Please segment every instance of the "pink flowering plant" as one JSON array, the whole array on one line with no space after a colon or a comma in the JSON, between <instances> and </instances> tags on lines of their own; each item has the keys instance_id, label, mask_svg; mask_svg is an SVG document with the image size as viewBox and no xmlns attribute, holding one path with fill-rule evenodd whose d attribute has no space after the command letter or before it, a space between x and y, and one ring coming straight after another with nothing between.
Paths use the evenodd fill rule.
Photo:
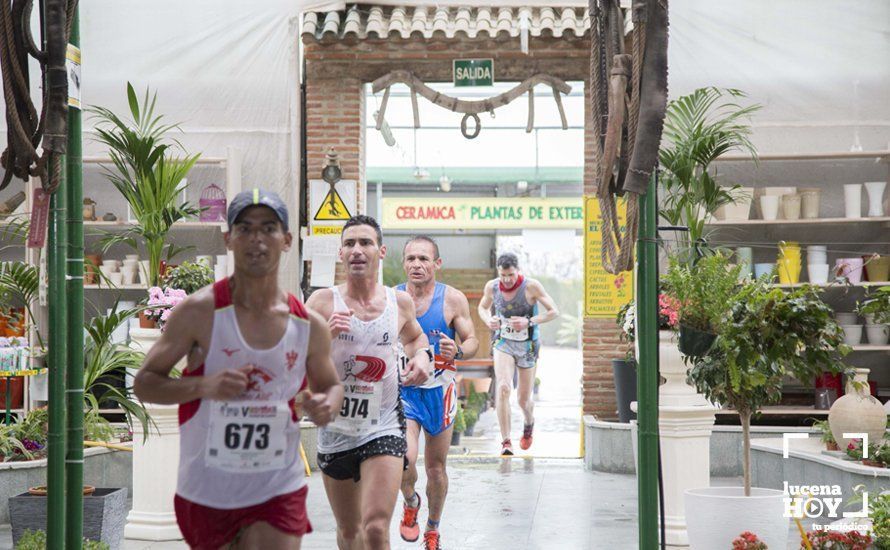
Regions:
<instances>
[{"instance_id":1,"label":"pink flowering plant","mask_svg":"<svg viewBox=\"0 0 890 550\"><path fill-rule=\"evenodd\" d=\"M767 545L760 540L756 535L748 531L744 532L732 541L732 550L767 550Z\"/></svg>"},{"instance_id":2,"label":"pink flowering plant","mask_svg":"<svg viewBox=\"0 0 890 550\"><path fill-rule=\"evenodd\" d=\"M186 291L169 287L162 290L160 287L151 287L148 292L149 294L149 299L146 305L145 315L153 320L157 321L159 328L163 330L172 310L187 297Z\"/></svg>"}]
</instances>

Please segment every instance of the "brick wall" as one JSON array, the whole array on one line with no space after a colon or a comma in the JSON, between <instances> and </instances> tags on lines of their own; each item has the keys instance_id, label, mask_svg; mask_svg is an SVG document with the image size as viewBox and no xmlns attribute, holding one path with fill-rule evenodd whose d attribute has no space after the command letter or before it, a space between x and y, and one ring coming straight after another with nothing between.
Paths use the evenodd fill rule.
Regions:
<instances>
[{"instance_id":1,"label":"brick wall","mask_svg":"<svg viewBox=\"0 0 890 550\"><path fill-rule=\"evenodd\" d=\"M365 187L364 128L366 116L361 87L396 69L408 70L426 82L449 82L452 77L452 58L493 57L498 81L519 81L538 73L545 73L567 80L586 80L589 69L589 40L568 35L561 38L545 37L531 38L529 55L521 53L518 39L490 38L449 40L437 37L426 41L422 37L360 40L353 37L343 40L327 38L321 42L304 37L304 47L306 87L307 159L309 178L318 178L328 147L334 146L340 154L343 178L358 180L361 192ZM615 418L615 402L610 359L623 356L614 321L586 319L584 326L583 406L585 414L595 414L603 418ZM585 194L593 194L591 182L592 169L590 112L586 116L588 129L585 134ZM471 298L471 308L474 312L477 301ZM487 340L482 332L479 338Z\"/></svg>"}]
</instances>

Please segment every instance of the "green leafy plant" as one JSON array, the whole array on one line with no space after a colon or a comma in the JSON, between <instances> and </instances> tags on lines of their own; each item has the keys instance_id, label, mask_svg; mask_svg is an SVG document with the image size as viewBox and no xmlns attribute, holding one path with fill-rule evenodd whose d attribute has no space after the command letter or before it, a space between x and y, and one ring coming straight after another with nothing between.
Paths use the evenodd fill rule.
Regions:
<instances>
[{"instance_id":1,"label":"green leafy plant","mask_svg":"<svg viewBox=\"0 0 890 550\"><path fill-rule=\"evenodd\" d=\"M187 294L191 294L204 287L214 283L213 271L209 267L202 263L184 262L171 270L170 269L165 278L164 283L165 287L183 290Z\"/></svg>"},{"instance_id":2,"label":"green leafy plant","mask_svg":"<svg viewBox=\"0 0 890 550\"><path fill-rule=\"evenodd\" d=\"M26 460L30 459L32 455L22 442L18 437L14 425L8 425L0 424L0 455L6 460L16 458L22 458Z\"/></svg>"},{"instance_id":3,"label":"green leafy plant","mask_svg":"<svg viewBox=\"0 0 890 550\"><path fill-rule=\"evenodd\" d=\"M39 346L42 351L46 349L44 341L35 321L35 317L30 305L37 296L39 289L39 270L37 266L20 261L5 261L0 263L0 301L11 304L16 303L24 307L27 314L29 324L34 327Z\"/></svg>"},{"instance_id":4,"label":"green leafy plant","mask_svg":"<svg viewBox=\"0 0 890 550\"><path fill-rule=\"evenodd\" d=\"M201 210L187 202L177 204L187 184L185 179L200 155L178 157L171 155L173 144L182 149L181 143L166 141L165 134L179 126L162 123L163 116L155 115L156 95L146 91L141 104L132 86L128 81L127 94L132 120L126 121L107 108L94 106L90 111L98 121L96 125L97 141L107 146L113 167L105 169L105 175L127 201L138 224L124 233L106 235L103 244L105 250L118 243L124 243L138 251L140 240L149 256L149 286L159 286L161 277L159 271L160 262L165 253L168 260L185 249L166 242L166 236L175 222L198 214Z\"/></svg>"},{"instance_id":5,"label":"green leafy plant","mask_svg":"<svg viewBox=\"0 0 890 550\"><path fill-rule=\"evenodd\" d=\"M873 316L874 320L874 324L890 324L890 286L885 286L873 291L871 289L867 289L864 299L857 304L857 312L863 316L868 315Z\"/></svg>"},{"instance_id":6,"label":"green leafy plant","mask_svg":"<svg viewBox=\"0 0 890 550\"><path fill-rule=\"evenodd\" d=\"M474 408L469 407L464 410L464 418L465 424L467 428L472 428L477 423L479 416L478 410Z\"/></svg>"},{"instance_id":7,"label":"green leafy plant","mask_svg":"<svg viewBox=\"0 0 890 550\"><path fill-rule=\"evenodd\" d=\"M676 301L678 309L678 317L680 328L686 327L707 333L718 334L728 314L727 305L736 292L738 285L738 275L741 267L730 263L728 254L716 249L713 253L699 259L694 265L682 262L676 255L670 258L669 268L663 279L667 294Z\"/></svg>"},{"instance_id":8,"label":"green leafy plant","mask_svg":"<svg viewBox=\"0 0 890 550\"><path fill-rule=\"evenodd\" d=\"M659 214L671 225L689 227L683 238L690 250L705 237L705 221L718 209L741 198L740 186L736 185L729 187L720 186L710 171L710 166L720 155L739 150L756 158L756 149L750 140L751 130L747 120L762 107L758 105L742 106L736 101L747 96L740 89L698 88L692 93L678 98L668 103L664 124L664 139L659 152L659 161L662 168L661 182L665 192Z\"/></svg>"},{"instance_id":9,"label":"green leafy plant","mask_svg":"<svg viewBox=\"0 0 890 550\"><path fill-rule=\"evenodd\" d=\"M119 310L116 302L109 313L94 318L86 325L87 337L84 353L84 394L87 416L93 411L98 415L101 404L114 403L122 409L131 425L134 419L139 420L146 438L149 430L150 416L142 404L130 396L129 388L121 388L110 383L114 379L120 379L124 377L128 369L137 369L141 366L144 355L124 345L112 342L112 334L117 328L139 314L143 308ZM96 420L94 435L107 433Z\"/></svg>"},{"instance_id":10,"label":"green leafy plant","mask_svg":"<svg viewBox=\"0 0 890 550\"><path fill-rule=\"evenodd\" d=\"M728 312L709 355L693 359L688 379L709 401L733 408L740 415L744 446L743 457L745 495L750 495L750 418L763 407L780 401L784 375L791 375L801 381L810 381L823 372L843 372L852 378L852 369L842 363L841 357L851 350L843 342L843 335L833 316L833 310L820 299L817 289L808 285L789 292L770 287L762 281L750 281L742 284L738 291L724 303Z\"/></svg>"},{"instance_id":11,"label":"green leafy plant","mask_svg":"<svg viewBox=\"0 0 890 550\"><path fill-rule=\"evenodd\" d=\"M832 445L837 446L837 443L831 431L829 423L827 419L823 420L818 420L814 419L812 427L820 432L820 440L828 446Z\"/></svg>"},{"instance_id":12,"label":"green leafy plant","mask_svg":"<svg viewBox=\"0 0 890 550\"><path fill-rule=\"evenodd\" d=\"M47 547L46 532L42 530L33 531L29 529L23 533L15 547L15 550L45 550ZM83 550L109 550L109 545L104 542L84 539L80 548Z\"/></svg>"},{"instance_id":13,"label":"green leafy plant","mask_svg":"<svg viewBox=\"0 0 890 550\"><path fill-rule=\"evenodd\" d=\"M876 495L870 494L870 517L872 521L875 547L881 550L886 550L890 549L890 492L882 491Z\"/></svg>"},{"instance_id":14,"label":"green leafy plant","mask_svg":"<svg viewBox=\"0 0 890 550\"><path fill-rule=\"evenodd\" d=\"M462 403L458 402L456 415L453 424L453 428L454 432L461 433L465 431L467 426L466 422L464 409Z\"/></svg>"}]
</instances>

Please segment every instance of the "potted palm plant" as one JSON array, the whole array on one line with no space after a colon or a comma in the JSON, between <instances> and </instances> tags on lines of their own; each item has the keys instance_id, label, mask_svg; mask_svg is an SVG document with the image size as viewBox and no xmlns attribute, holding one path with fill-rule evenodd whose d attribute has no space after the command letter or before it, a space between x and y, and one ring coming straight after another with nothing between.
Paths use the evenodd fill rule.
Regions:
<instances>
[{"instance_id":1,"label":"potted palm plant","mask_svg":"<svg viewBox=\"0 0 890 550\"><path fill-rule=\"evenodd\" d=\"M105 250L118 243L124 243L138 251L140 243L145 247L149 261L147 280L149 286L159 286L162 278L160 267L162 258L170 259L183 250L166 239L172 225L178 221L197 215L201 210L180 198L187 184L186 177L200 156L184 154L180 157L173 155L174 147L183 148L178 142L166 140L165 134L178 128L177 124L162 124L163 115L155 115L156 94L151 95L147 89L141 103L131 84L127 83L127 94L132 120L125 120L105 107L94 107L90 110L98 121L96 125L97 140L108 147L112 167L105 170L106 176L127 201L137 224L125 232L106 235L103 244Z\"/></svg>"},{"instance_id":2,"label":"potted palm plant","mask_svg":"<svg viewBox=\"0 0 890 550\"><path fill-rule=\"evenodd\" d=\"M851 370L839 360L850 350L843 343L842 331L834 319L832 309L820 300L817 289L808 286L789 292L769 287L764 281L751 281L743 284L726 304L728 314L709 354L693 359L688 380L710 401L735 410L739 415L742 429L744 482L742 487L713 487L687 490L685 497L687 521L690 545L695 548L726 548L734 535L756 524L769 548L785 548L788 534L788 518L784 516L783 491L751 487L750 438L751 419L762 407L780 401L784 376L791 375L802 381L809 381L823 371L847 373Z\"/></svg>"},{"instance_id":3,"label":"potted palm plant","mask_svg":"<svg viewBox=\"0 0 890 550\"><path fill-rule=\"evenodd\" d=\"M757 104L744 107L736 102L746 95L737 89L701 88L668 103L664 124L664 140L659 152L659 160L662 171L660 180L665 191L660 210L660 216L673 226L686 226L689 230L680 235L681 254L688 260L695 256L687 254L705 238L705 223L720 207L742 200L749 200L738 185L726 187L720 185L710 171L711 164L720 156L732 151L740 151L756 158L756 150L750 139L751 130L747 120L761 107Z\"/></svg>"}]
</instances>

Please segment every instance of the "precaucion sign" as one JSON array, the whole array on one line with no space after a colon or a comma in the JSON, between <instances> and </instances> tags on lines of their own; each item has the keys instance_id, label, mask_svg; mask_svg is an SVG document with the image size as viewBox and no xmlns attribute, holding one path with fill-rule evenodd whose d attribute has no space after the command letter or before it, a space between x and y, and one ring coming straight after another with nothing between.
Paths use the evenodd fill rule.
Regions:
<instances>
[{"instance_id":1,"label":"precaucion sign","mask_svg":"<svg viewBox=\"0 0 890 550\"><path fill-rule=\"evenodd\" d=\"M312 235L339 235L345 222L353 215L357 213L356 184L355 180L342 180L333 185L321 180L310 180L309 184L310 198L310 226Z\"/></svg>"},{"instance_id":2,"label":"precaucion sign","mask_svg":"<svg viewBox=\"0 0 890 550\"><path fill-rule=\"evenodd\" d=\"M581 229L583 221L583 205L580 197L551 198L407 198L382 198L382 225L384 229L467 229L471 230L488 229Z\"/></svg>"},{"instance_id":3,"label":"precaucion sign","mask_svg":"<svg viewBox=\"0 0 890 550\"><path fill-rule=\"evenodd\" d=\"M633 298L633 271L628 271L615 276L604 271L601 258L602 228L602 218L598 200L592 197L585 197L584 217L585 227L584 237L585 259L585 316L599 318L615 317L619 309ZM625 231L626 213L626 205L622 200L618 205L619 224L622 231Z\"/></svg>"}]
</instances>

